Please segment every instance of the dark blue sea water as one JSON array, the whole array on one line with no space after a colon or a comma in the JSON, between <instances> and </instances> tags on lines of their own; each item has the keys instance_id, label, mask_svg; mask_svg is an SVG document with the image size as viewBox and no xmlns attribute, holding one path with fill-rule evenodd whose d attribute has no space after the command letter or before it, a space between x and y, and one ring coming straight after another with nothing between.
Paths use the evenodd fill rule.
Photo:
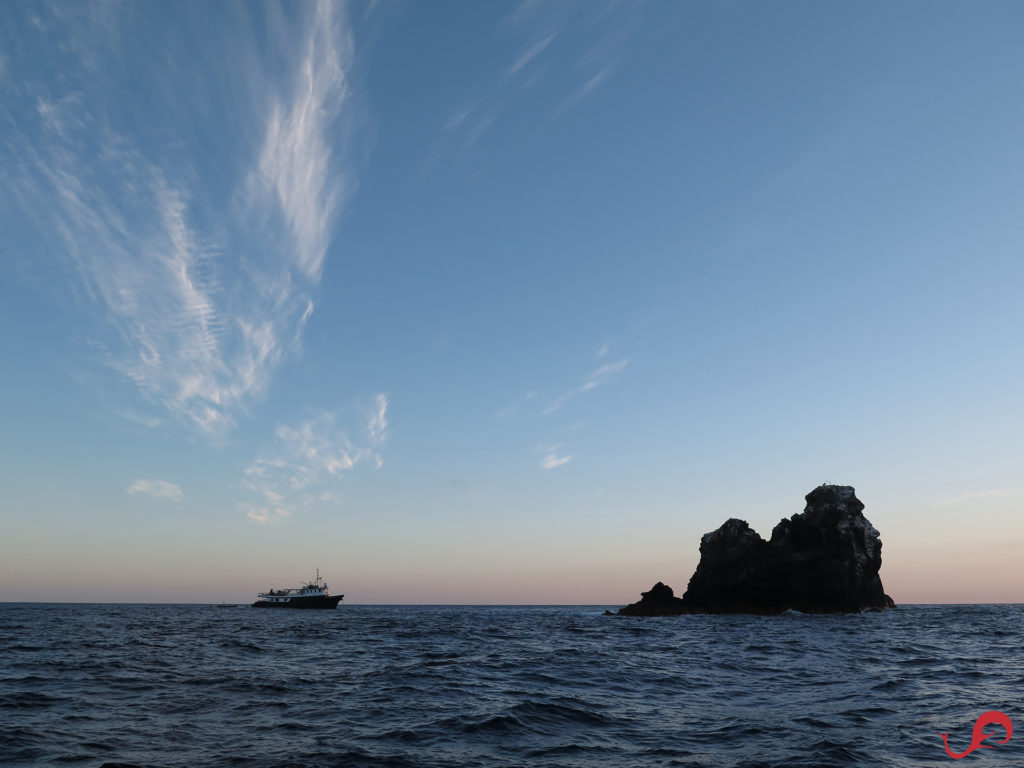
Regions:
<instances>
[{"instance_id":1,"label":"dark blue sea water","mask_svg":"<svg viewBox=\"0 0 1024 768\"><path fill-rule=\"evenodd\" d=\"M911 606L880 614L826 616L629 618L605 617L597 607L434 607L344 606L334 611L279 611L203 606L0 604L0 763L4 766L459 766L941 766L1024 766L1024 606ZM986 710L1002 710L1020 730L1008 743L975 752L957 764L946 755L937 731L951 731L950 745L959 751L969 746L973 721Z\"/></svg>"}]
</instances>

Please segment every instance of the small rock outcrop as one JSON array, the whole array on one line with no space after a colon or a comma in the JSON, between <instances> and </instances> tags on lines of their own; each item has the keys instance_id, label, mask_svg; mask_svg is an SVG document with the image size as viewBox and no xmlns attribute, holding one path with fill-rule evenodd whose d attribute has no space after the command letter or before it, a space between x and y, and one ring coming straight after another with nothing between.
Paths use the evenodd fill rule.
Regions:
<instances>
[{"instance_id":1,"label":"small rock outcrop","mask_svg":"<svg viewBox=\"0 0 1024 768\"><path fill-rule=\"evenodd\" d=\"M701 559L682 598L675 598L671 589L660 582L650 591L643 593L641 600L618 611L620 615L676 615L684 613L741 613L772 614L794 609L806 613L839 613L895 607L893 601L884 592L879 575L882 547L878 532L862 514L863 506L851 486L821 485L806 496L805 512L782 520L774 529L769 541L765 541L742 520L730 519L714 532L703 535L700 546Z\"/></svg>"},{"instance_id":2,"label":"small rock outcrop","mask_svg":"<svg viewBox=\"0 0 1024 768\"><path fill-rule=\"evenodd\" d=\"M675 597L672 588L658 581L651 590L641 593L641 601L631 604L619 610L618 615L641 616L655 616L678 615L685 612L682 598Z\"/></svg>"}]
</instances>

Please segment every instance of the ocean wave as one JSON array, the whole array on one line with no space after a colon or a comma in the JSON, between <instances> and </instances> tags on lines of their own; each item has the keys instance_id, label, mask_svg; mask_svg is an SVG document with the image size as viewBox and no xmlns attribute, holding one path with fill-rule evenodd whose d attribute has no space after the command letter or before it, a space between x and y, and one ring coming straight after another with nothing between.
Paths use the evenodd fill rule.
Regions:
<instances>
[{"instance_id":1,"label":"ocean wave","mask_svg":"<svg viewBox=\"0 0 1024 768\"><path fill-rule=\"evenodd\" d=\"M48 708L60 705L69 701L70 697L33 691L26 691L7 694L0 694L0 709L16 710Z\"/></svg>"}]
</instances>

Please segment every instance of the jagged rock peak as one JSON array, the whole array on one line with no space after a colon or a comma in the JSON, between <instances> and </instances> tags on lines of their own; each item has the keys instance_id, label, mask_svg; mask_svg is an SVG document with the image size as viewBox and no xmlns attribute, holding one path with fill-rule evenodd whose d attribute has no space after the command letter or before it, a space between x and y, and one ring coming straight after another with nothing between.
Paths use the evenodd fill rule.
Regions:
<instances>
[{"instance_id":1,"label":"jagged rock peak","mask_svg":"<svg viewBox=\"0 0 1024 768\"><path fill-rule=\"evenodd\" d=\"M805 510L776 525L768 542L761 538L745 521L733 518L700 539L700 561L682 598L675 598L671 589L659 582L642 600L619 611L626 615L663 615L670 613L776 613L788 610L816 613L850 612L893 607L893 601L884 593L879 575L882 547L879 534L863 514L864 506L851 486L824 484L807 493Z\"/></svg>"},{"instance_id":2,"label":"jagged rock peak","mask_svg":"<svg viewBox=\"0 0 1024 768\"><path fill-rule=\"evenodd\" d=\"M823 484L813 490L804 497L807 503L803 513L811 517L821 517L830 518L834 516L845 515L861 516L865 505L856 497L855 490L852 486L843 486L827 484Z\"/></svg>"},{"instance_id":3,"label":"jagged rock peak","mask_svg":"<svg viewBox=\"0 0 1024 768\"><path fill-rule=\"evenodd\" d=\"M727 538L756 537L759 541L761 538L749 525L746 521L735 518L730 518L717 529L703 535L701 540L702 544L725 537Z\"/></svg>"}]
</instances>

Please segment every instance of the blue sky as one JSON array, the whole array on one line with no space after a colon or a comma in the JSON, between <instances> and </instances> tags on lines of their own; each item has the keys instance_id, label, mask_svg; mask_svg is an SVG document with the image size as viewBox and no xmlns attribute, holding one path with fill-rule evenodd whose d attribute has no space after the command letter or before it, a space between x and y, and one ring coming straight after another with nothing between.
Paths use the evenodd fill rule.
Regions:
<instances>
[{"instance_id":1,"label":"blue sky","mask_svg":"<svg viewBox=\"0 0 1024 768\"><path fill-rule=\"evenodd\" d=\"M855 485L885 543L883 581L897 602L1022 601L1023 399L1024 10L1018 3L381 3L9 5L0 35L0 525L0 573L8 600L241 601L320 571L353 602L624 603L660 579L682 591L696 561L700 535L736 515L765 535L821 481Z\"/></svg>"}]
</instances>

